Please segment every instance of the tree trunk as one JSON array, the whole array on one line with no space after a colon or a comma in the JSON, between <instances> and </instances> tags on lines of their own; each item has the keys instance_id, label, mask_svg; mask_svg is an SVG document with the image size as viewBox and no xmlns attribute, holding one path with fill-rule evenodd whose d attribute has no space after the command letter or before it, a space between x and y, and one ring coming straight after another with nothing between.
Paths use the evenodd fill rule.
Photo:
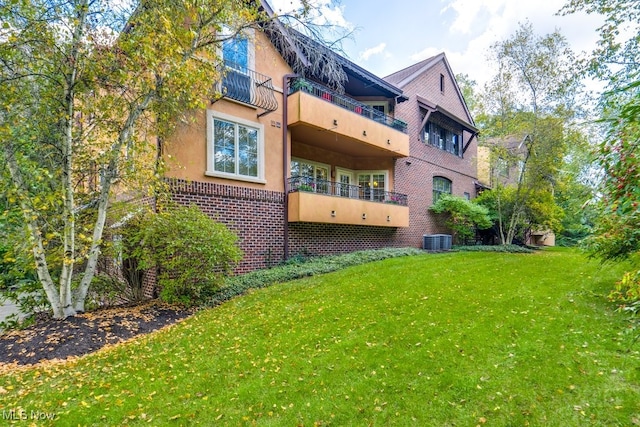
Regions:
<instances>
[{"instance_id":1,"label":"tree trunk","mask_svg":"<svg viewBox=\"0 0 640 427\"><path fill-rule=\"evenodd\" d=\"M21 208L25 221L29 235L31 248L34 256L37 275L39 280L42 285L52 309L55 318L62 319L75 313L72 306L64 304L50 274L45 254L41 231L33 216L34 208L28 204L29 196L24 181L14 154L14 148L10 142L6 142L2 144L3 149L2 151L12 179L13 184L17 191Z\"/></svg>"}]
</instances>

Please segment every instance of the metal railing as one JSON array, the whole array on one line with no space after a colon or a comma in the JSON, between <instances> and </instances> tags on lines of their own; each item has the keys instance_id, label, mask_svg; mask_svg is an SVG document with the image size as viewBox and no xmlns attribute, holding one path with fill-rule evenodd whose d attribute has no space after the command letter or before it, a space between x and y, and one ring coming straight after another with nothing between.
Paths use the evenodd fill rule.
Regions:
<instances>
[{"instance_id":1,"label":"metal railing","mask_svg":"<svg viewBox=\"0 0 640 427\"><path fill-rule=\"evenodd\" d=\"M234 63L226 61L221 69L222 77L219 84L221 94L228 98L261 108L267 111L275 111L279 107L275 97L273 84L271 78Z\"/></svg>"},{"instance_id":2,"label":"metal railing","mask_svg":"<svg viewBox=\"0 0 640 427\"><path fill-rule=\"evenodd\" d=\"M288 192L309 192L326 195L355 199L406 206L408 203L408 195L381 190L364 186L347 184L324 180L315 179L311 177L299 176L288 178Z\"/></svg>"},{"instance_id":3,"label":"metal railing","mask_svg":"<svg viewBox=\"0 0 640 427\"><path fill-rule=\"evenodd\" d=\"M361 115L375 121L398 130L407 134L407 124L403 121L383 113L373 108L369 105L361 103L354 99L344 95L339 94L326 87L302 78L291 79L289 90L289 95L299 91L303 91L338 106Z\"/></svg>"}]
</instances>

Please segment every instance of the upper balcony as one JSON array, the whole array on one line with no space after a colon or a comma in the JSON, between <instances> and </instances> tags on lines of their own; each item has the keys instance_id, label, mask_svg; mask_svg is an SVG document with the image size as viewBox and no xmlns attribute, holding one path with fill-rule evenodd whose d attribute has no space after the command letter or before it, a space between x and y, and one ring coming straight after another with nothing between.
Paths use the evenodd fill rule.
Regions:
<instances>
[{"instance_id":1,"label":"upper balcony","mask_svg":"<svg viewBox=\"0 0 640 427\"><path fill-rule=\"evenodd\" d=\"M382 113L363 103L318 84L298 78L290 86L288 100L288 125L291 130L293 139L329 150L357 157L405 157L409 155L409 140L406 123Z\"/></svg>"},{"instance_id":2,"label":"upper balcony","mask_svg":"<svg viewBox=\"0 0 640 427\"><path fill-rule=\"evenodd\" d=\"M277 110L278 104L275 97L273 84L271 78L226 60L224 64L220 69L222 78L219 84L219 90L224 97L265 110L265 114Z\"/></svg>"},{"instance_id":3,"label":"upper balcony","mask_svg":"<svg viewBox=\"0 0 640 427\"><path fill-rule=\"evenodd\" d=\"M391 227L409 227L409 213L406 195L387 191L379 189L322 180L315 180L305 177L294 177L289 179L288 187L289 191L288 214L288 222L304 222L342 224Z\"/></svg>"}]
</instances>

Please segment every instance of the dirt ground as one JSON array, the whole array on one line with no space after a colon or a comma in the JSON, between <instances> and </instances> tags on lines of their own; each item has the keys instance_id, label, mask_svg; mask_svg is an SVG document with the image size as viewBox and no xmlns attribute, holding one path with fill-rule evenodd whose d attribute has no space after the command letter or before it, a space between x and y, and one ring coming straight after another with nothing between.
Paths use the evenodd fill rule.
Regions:
<instances>
[{"instance_id":1,"label":"dirt ground","mask_svg":"<svg viewBox=\"0 0 640 427\"><path fill-rule=\"evenodd\" d=\"M64 359L74 356L79 356L96 351L106 345L120 342L138 335L148 333L174 323L191 315L192 311L166 305L156 302L152 302L137 306L104 309L82 314L62 320L58 320L42 316L32 325L25 329L5 331L0 337L0 363L24 365L35 364L43 360Z\"/></svg>"}]
</instances>

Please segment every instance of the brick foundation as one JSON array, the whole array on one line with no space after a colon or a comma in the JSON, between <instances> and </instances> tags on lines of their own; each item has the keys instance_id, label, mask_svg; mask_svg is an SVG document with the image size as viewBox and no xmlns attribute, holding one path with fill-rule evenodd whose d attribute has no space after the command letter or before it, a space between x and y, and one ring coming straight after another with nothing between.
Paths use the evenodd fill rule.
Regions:
<instances>
[{"instance_id":1,"label":"brick foundation","mask_svg":"<svg viewBox=\"0 0 640 427\"><path fill-rule=\"evenodd\" d=\"M278 263L283 259L284 227L284 193L211 183L201 182L190 182L176 179L170 181L173 199L178 203L186 206L195 204L205 213L226 226L238 235L238 243L244 253L244 257L237 267L235 272L240 273L268 267Z\"/></svg>"},{"instance_id":2,"label":"brick foundation","mask_svg":"<svg viewBox=\"0 0 640 427\"><path fill-rule=\"evenodd\" d=\"M376 249L393 246L397 246L395 237L398 229L390 227L377 227L353 225L319 224L315 223L289 223L289 246L290 256L301 254L326 255L337 254L369 249Z\"/></svg>"}]
</instances>

